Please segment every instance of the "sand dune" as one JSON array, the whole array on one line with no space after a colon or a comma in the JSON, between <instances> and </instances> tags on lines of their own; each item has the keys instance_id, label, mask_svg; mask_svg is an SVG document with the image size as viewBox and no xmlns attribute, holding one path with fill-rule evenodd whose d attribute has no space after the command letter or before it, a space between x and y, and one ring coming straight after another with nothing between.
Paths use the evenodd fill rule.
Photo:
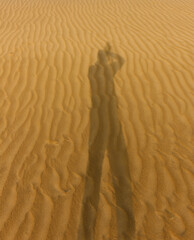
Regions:
<instances>
[{"instance_id":1,"label":"sand dune","mask_svg":"<svg viewBox=\"0 0 194 240\"><path fill-rule=\"evenodd\" d=\"M0 240L151 240L192 240L194 235L194 146L193 128L194 124L194 46L193 41L194 3L190 0L138 1L126 0L12 0L0 1Z\"/></svg>"}]
</instances>

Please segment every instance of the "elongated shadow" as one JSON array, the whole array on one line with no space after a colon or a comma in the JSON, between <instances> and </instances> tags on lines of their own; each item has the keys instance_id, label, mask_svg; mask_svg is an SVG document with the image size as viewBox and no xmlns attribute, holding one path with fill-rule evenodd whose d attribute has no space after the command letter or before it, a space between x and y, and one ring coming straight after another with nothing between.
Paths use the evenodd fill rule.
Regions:
<instances>
[{"instance_id":1,"label":"elongated shadow","mask_svg":"<svg viewBox=\"0 0 194 240\"><path fill-rule=\"evenodd\" d=\"M90 66L88 75L91 87L92 105L90 116L89 158L89 160L87 169L85 187L82 205L83 206L82 210L80 226L78 234L78 240L94 240L96 217L96 213L98 209L100 187L103 159L104 159L105 151L107 151L113 178L113 182L115 193L117 207L116 208L117 217L118 237L119 240L132 240L134 235L135 227L134 219L132 211L131 192L128 156L117 111L117 103L113 79L118 70L121 68L124 63L124 59L117 54L111 52L109 43L104 50L99 50L97 61L95 65Z\"/></svg>"}]
</instances>

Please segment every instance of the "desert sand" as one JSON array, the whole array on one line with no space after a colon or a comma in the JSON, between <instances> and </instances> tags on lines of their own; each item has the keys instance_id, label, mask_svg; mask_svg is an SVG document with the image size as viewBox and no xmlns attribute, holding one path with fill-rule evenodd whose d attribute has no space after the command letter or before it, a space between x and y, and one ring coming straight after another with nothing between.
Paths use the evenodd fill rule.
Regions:
<instances>
[{"instance_id":1,"label":"desert sand","mask_svg":"<svg viewBox=\"0 0 194 240\"><path fill-rule=\"evenodd\" d=\"M190 0L8 0L0 0L0 240L193 240L194 234L194 52L194 2Z\"/></svg>"}]
</instances>

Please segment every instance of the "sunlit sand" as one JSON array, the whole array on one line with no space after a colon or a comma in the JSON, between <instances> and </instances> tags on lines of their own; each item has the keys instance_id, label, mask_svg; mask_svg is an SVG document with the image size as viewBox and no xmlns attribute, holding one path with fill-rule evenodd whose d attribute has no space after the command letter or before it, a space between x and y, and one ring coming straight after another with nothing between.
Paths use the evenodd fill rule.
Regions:
<instances>
[{"instance_id":1,"label":"sunlit sand","mask_svg":"<svg viewBox=\"0 0 194 240\"><path fill-rule=\"evenodd\" d=\"M194 127L194 2L189 0L106 0L0 0L0 240L193 240L194 232L194 137L193 133Z\"/></svg>"}]
</instances>

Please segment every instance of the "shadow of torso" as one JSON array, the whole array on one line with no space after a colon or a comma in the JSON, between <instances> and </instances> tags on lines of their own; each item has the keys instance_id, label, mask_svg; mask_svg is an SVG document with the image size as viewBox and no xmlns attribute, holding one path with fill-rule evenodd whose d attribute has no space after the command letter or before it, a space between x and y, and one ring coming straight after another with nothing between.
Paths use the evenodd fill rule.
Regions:
<instances>
[{"instance_id":1,"label":"shadow of torso","mask_svg":"<svg viewBox=\"0 0 194 240\"><path fill-rule=\"evenodd\" d=\"M109 140L110 136L117 132L120 125L117 113L117 103L115 91L114 83L113 79L116 72L116 63L109 64L104 62L104 64L97 62L96 64L91 66L89 70L88 76L90 80L91 92L92 104L92 108L90 114L90 139L89 143L93 142L93 137L97 134L96 131L100 134L100 141L104 142L105 147L107 147Z\"/></svg>"}]
</instances>

